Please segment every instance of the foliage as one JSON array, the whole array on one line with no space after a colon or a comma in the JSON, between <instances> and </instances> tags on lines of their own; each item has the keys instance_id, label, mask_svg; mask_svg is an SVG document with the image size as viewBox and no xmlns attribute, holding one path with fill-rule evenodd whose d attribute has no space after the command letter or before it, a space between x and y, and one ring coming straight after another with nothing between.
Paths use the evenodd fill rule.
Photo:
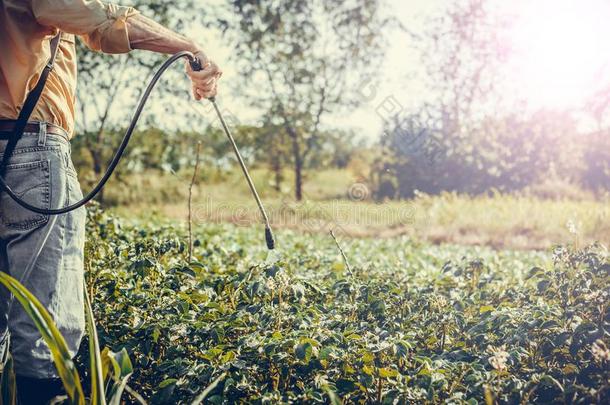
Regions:
<instances>
[{"instance_id":1,"label":"foliage","mask_svg":"<svg viewBox=\"0 0 610 405\"><path fill-rule=\"evenodd\" d=\"M601 193L610 189L610 138L605 117L608 110L608 89L596 93L582 112L599 127L594 134L582 134L581 120L570 111L540 111L527 113L521 104L513 105L502 77L510 50L505 39L511 16L498 13L493 0L452 0L430 16L421 35L411 33L405 46L415 46L418 57L418 80L427 90L416 106L385 118L385 131L375 149L367 150L367 177L378 199L413 197L416 190L435 195L445 190L477 194L497 190L509 192L560 180ZM325 124L367 102L361 90L380 80L378 59L382 61L388 38L397 24L384 0L349 2L330 0L252 1L225 1L203 6L191 0L177 4L147 0L134 0L126 2L158 21L180 31L189 32L190 25L206 25L206 36L221 32L227 47L235 47L228 71L235 70L239 75L234 94L260 113L260 122L240 125L238 117L226 112L247 160L271 168L275 190L291 190L297 199L308 197L305 187L310 169L347 166L352 159L360 161L354 134ZM78 133L73 142L76 165L89 185L100 177L122 133L121 122L126 122L145 83L140 80L150 75L164 57L148 52L134 52L120 56L90 52L78 41L79 93ZM126 178L126 171L178 171L194 163L194 145L204 136L204 176L221 177L233 161L222 132L218 130L212 110L191 106L184 75L176 68L167 73L155 93L141 126L146 128L134 137L116 177ZM192 117L212 124L200 134L191 131ZM374 110L383 116L385 110L381 104ZM292 168L295 175L283 176L287 168ZM281 187L290 180L292 187Z\"/></svg>"},{"instance_id":2,"label":"foliage","mask_svg":"<svg viewBox=\"0 0 610 405\"><path fill-rule=\"evenodd\" d=\"M4 272L0 272L0 283L9 290L30 317L41 334L42 338L51 351L54 363L67 395L66 399L57 398L57 403L62 402L81 405L88 403L98 405L104 405L108 402L112 405L119 405L125 385L132 372L132 366L125 349L117 353L113 353L106 349L101 353L98 343L97 334L88 297L86 297L87 327L89 338L89 353L90 359L89 368L91 376L91 393L90 400L86 401L78 371L63 337L54 322L50 314L34 295L27 290L20 282ZM17 389L12 359L9 354L8 361L0 377L0 404L7 405L16 405Z\"/></svg>"},{"instance_id":3,"label":"foliage","mask_svg":"<svg viewBox=\"0 0 610 405\"><path fill-rule=\"evenodd\" d=\"M65 341L63 337L54 323L52 318L49 313L34 295L27 290L20 282L4 272L0 272L0 283L10 291L31 319L38 330L40 331L42 338L51 351L57 372L63 383L64 387L71 404L84 404L85 399L77 369L72 359Z\"/></svg>"},{"instance_id":4,"label":"foliage","mask_svg":"<svg viewBox=\"0 0 610 405\"><path fill-rule=\"evenodd\" d=\"M597 244L581 250L557 247L551 254L503 251L499 253L489 249L421 245L403 237L390 240L352 240L343 246L354 273L349 275L332 239L283 232L278 239L286 256L265 253L259 229L209 225L199 229L194 262L186 263L183 226L127 226L95 209L90 211L90 238L87 244L87 264L101 342L111 347L126 347L135 362L133 384L152 397L152 403L187 403L198 396L205 396L210 403L239 402L294 402L465 403L497 402L502 403L605 403L610 397L608 358L610 311L607 304L610 267L607 250Z\"/></svg>"},{"instance_id":5,"label":"foliage","mask_svg":"<svg viewBox=\"0 0 610 405\"><path fill-rule=\"evenodd\" d=\"M113 182L120 184L120 191L123 192L125 184L139 181L135 178L142 173L151 178L164 176L169 177L185 171L191 173L195 160L195 145L202 141L201 162L201 179L210 182L227 179L231 172L240 170L235 163L233 152L217 122L213 122L200 132L165 131L159 128L151 127L135 133L110 184L105 190L103 203L113 205L118 202L112 195ZM310 169L344 167L349 162L357 144L353 139L353 134L338 131L327 134L312 146L313 155L304 167ZM243 156L250 168L267 167L270 157L274 156L269 150L270 137L276 133L263 126L238 125L232 128ZM92 187L99 179L101 175L95 173L93 160L86 137L78 135L72 139L72 157L85 189ZM122 135L121 131L105 131L111 143L100 148L100 159L104 162L109 162L116 148L110 144L117 144ZM291 158L286 158L286 162L291 162ZM177 197L175 193L171 192L169 194ZM163 181L171 182L171 178ZM282 172L281 179L285 178Z\"/></svg>"},{"instance_id":6,"label":"foliage","mask_svg":"<svg viewBox=\"0 0 610 405\"><path fill-rule=\"evenodd\" d=\"M584 157L586 167L581 180L584 185L593 190L610 190L610 130L605 130L589 135L584 143L585 148Z\"/></svg>"},{"instance_id":7,"label":"foliage","mask_svg":"<svg viewBox=\"0 0 610 405\"><path fill-rule=\"evenodd\" d=\"M481 194L495 189L504 192L514 192L546 183L560 180L569 184L587 187L594 191L610 190L610 185L607 168L610 164L610 158L605 152L610 145L607 137L590 135L586 136L577 133L575 123L567 114L545 111L541 111L529 117L508 116L503 118L489 118L469 130L467 137L451 133L418 115L406 115L395 118L382 138L380 143L385 153L375 162L374 177L378 197L411 197L418 191L436 195L444 190L475 194ZM384 188L383 176L388 174L395 183L393 188Z\"/></svg>"}]
</instances>

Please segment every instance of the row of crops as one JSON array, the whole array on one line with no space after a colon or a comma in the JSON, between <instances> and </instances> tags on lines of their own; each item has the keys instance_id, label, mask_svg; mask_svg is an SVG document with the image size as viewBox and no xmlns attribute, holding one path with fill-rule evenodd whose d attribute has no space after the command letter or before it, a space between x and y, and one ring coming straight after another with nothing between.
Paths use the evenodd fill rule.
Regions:
<instances>
[{"instance_id":1,"label":"row of crops","mask_svg":"<svg viewBox=\"0 0 610 405\"><path fill-rule=\"evenodd\" d=\"M127 224L94 208L90 212L87 251L88 281L102 344L116 351L126 347L135 368L129 387L154 403L189 403L202 400L211 403L437 403L610 403L610 314L609 303L610 267L608 253L600 244L587 247L558 247L548 252L493 251L488 248L426 245L404 238L383 240L338 238L348 262L341 255L333 239L324 235L307 235L285 232L279 234L280 253L269 255L264 251L260 229L213 225L196 228L194 260L188 263L185 227L169 224L145 225ZM86 350L80 355L86 364Z\"/></svg>"}]
</instances>

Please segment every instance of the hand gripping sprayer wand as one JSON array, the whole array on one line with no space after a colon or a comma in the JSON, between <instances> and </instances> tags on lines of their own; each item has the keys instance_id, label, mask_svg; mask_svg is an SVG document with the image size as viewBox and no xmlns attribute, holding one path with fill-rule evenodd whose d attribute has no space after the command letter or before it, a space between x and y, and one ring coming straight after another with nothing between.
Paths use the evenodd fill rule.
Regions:
<instances>
[{"instance_id":1,"label":"hand gripping sprayer wand","mask_svg":"<svg viewBox=\"0 0 610 405\"><path fill-rule=\"evenodd\" d=\"M118 148L110 162L106 171L98 183L84 198L66 207L54 209L45 209L31 205L19 197L6 182L3 176L4 170L10 158L11 150L7 147L5 151L6 155L0 165L0 192L4 191L19 205L33 212L45 215L60 215L78 209L90 201L100 192L114 172L130 140L138 120L149 97L156 84L162 75L174 62L183 57L187 58L191 67L195 71L202 70L201 62L190 52L184 51L175 54L168 58L151 79L139 102L133 116ZM260 211L265 225L265 239L268 250L273 250L275 246L274 236L270 226L269 219L235 141L214 98L207 99L212 103L226 135L230 142L239 164ZM15 144L21 136L23 130L14 132ZM19 121L24 124L29 117L29 113L27 117L20 117ZM52 69L52 60L50 64Z\"/></svg>"}]
</instances>

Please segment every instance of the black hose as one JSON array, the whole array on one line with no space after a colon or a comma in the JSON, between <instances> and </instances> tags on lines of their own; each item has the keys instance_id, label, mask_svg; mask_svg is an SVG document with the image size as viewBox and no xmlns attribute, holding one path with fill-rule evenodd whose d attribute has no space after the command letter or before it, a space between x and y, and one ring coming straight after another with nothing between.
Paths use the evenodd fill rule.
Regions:
<instances>
[{"instance_id":1,"label":"black hose","mask_svg":"<svg viewBox=\"0 0 610 405\"><path fill-rule=\"evenodd\" d=\"M195 70L200 70L201 67L198 61L191 52L184 51L175 54L165 61L152 78L140 100L135 112L118 148L109 165L105 173L97 184L85 197L73 204L62 208L52 209L45 209L31 205L19 197L14 192L6 182L4 178L0 176L0 189L4 189L12 199L24 208L36 213L44 215L61 215L77 209L81 207L93 199L103 188L112 175L120 161L128 144L143 109L151 93L162 74L177 60L183 57L187 58Z\"/></svg>"},{"instance_id":2,"label":"black hose","mask_svg":"<svg viewBox=\"0 0 610 405\"><path fill-rule=\"evenodd\" d=\"M183 57L187 58L193 70L198 71L202 69L200 62L191 52L183 51L173 55L165 61L152 78L140 100L134 114L118 148L111 161L106 171L98 183L87 195L77 202L65 207L56 209L45 209L31 205L15 194L2 176L0 176L0 190L4 189L11 198L21 206L26 209L33 212L44 215L59 215L67 213L77 209L91 201L103 188L114 172L122 157L127 146L144 107L151 93L162 74L177 60ZM262 215L265 225L265 238L268 249L273 250L275 246L275 242L267 214L264 208L233 138L220 110L217 105L213 97L208 99L213 105L234 151Z\"/></svg>"}]
</instances>

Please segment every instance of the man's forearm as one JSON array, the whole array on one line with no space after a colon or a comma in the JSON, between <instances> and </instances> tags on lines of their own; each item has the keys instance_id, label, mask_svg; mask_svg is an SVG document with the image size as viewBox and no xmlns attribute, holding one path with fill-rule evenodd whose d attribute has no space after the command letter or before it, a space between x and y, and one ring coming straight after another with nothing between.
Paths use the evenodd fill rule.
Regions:
<instances>
[{"instance_id":1,"label":"man's forearm","mask_svg":"<svg viewBox=\"0 0 610 405\"><path fill-rule=\"evenodd\" d=\"M127 33L129 40L130 47L133 49L138 49L161 53L172 54L183 51L190 51L200 60L204 69L199 71L193 71L188 62L186 65L186 71L191 80L193 95L196 100L213 97L217 95L217 81L223 73L216 64L208 58L195 42L162 26L150 19L138 14L127 19Z\"/></svg>"},{"instance_id":2,"label":"man's forearm","mask_svg":"<svg viewBox=\"0 0 610 405\"><path fill-rule=\"evenodd\" d=\"M132 49L139 49L162 53L171 54L186 50L193 52L201 51L194 42L185 37L170 30L150 19L140 14L127 19L129 41Z\"/></svg>"}]
</instances>

